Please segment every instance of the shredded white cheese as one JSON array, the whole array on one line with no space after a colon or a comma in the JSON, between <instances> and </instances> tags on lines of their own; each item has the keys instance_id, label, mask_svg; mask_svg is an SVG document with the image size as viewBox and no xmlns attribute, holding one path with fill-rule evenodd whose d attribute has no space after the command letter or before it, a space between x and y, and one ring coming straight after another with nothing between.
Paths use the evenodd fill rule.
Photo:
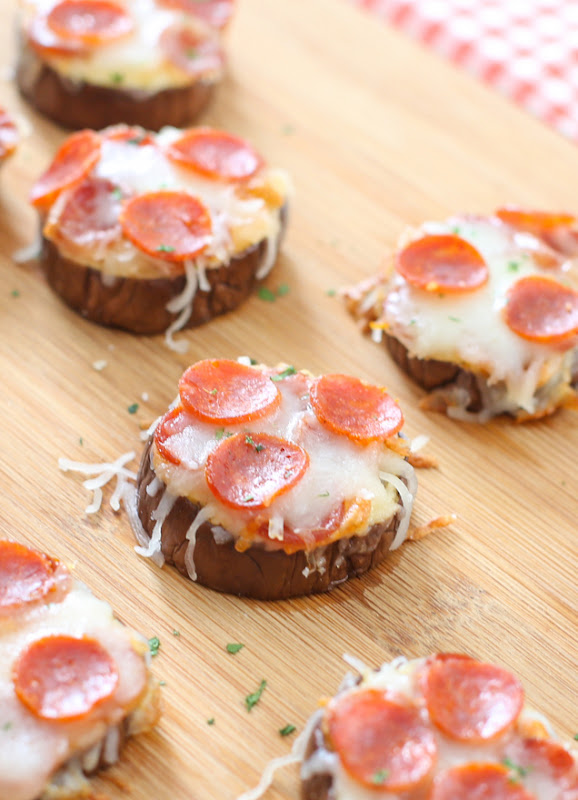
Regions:
<instances>
[{"instance_id":1,"label":"shredded white cheese","mask_svg":"<svg viewBox=\"0 0 578 800\"><path fill-rule=\"evenodd\" d=\"M85 513L94 514L100 510L103 496L102 487L116 476L117 480L116 486L109 502L114 511L120 510L120 501L123 497L128 481L134 481L137 477L136 473L125 468L125 465L135 458L135 452L131 451L120 456L114 461L106 463L92 463L76 462L63 457L59 458L58 465L63 472L75 472L85 475L95 476L83 482L84 488L93 493L91 503L85 508Z\"/></svg>"},{"instance_id":2,"label":"shredded white cheese","mask_svg":"<svg viewBox=\"0 0 578 800\"><path fill-rule=\"evenodd\" d=\"M196 294L198 283L198 272L194 262L187 260L184 264L186 281L185 286L182 292L174 297L166 304L166 308L169 313L176 313L180 312L178 316L165 331L165 342L168 347L175 352L184 353L188 351L188 343L182 340L177 343L173 338L173 334L183 329L191 316L194 298Z\"/></svg>"}]
</instances>

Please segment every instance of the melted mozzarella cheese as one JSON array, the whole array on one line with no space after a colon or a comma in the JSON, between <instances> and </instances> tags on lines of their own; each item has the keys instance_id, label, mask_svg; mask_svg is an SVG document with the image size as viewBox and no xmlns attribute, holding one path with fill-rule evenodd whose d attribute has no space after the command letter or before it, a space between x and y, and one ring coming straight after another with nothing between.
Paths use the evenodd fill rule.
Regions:
<instances>
[{"instance_id":1,"label":"melted mozzarella cheese","mask_svg":"<svg viewBox=\"0 0 578 800\"><path fill-rule=\"evenodd\" d=\"M283 545L283 521L307 542L308 531L321 527L344 502L360 503L368 509L353 531L348 531L348 535L365 534L374 523L389 519L401 508L398 492L392 483L379 477L383 469L398 475L410 474L409 508L405 509L408 519L415 489L413 468L399 456L380 443L361 446L324 428L318 421L309 405L307 380L301 372L296 380L281 380L276 384L282 395L282 401L278 409L268 416L253 423L222 426L200 422L193 415L185 414L186 427L166 440L165 444L181 463L181 467L166 461L153 445L152 466L172 496L184 495L192 501L212 508L211 522L239 536L247 526L247 512L234 510L217 501L206 481L204 470L208 456L220 443L223 436L236 433L266 433L286 439L303 447L309 457L309 465L304 475L296 485L275 499L269 507L261 512L271 523L274 534L267 546L278 547ZM316 547L315 541L310 541L309 547Z\"/></svg>"},{"instance_id":2,"label":"melted mozzarella cheese","mask_svg":"<svg viewBox=\"0 0 578 800\"><path fill-rule=\"evenodd\" d=\"M0 800L34 800L40 796L51 775L76 754L89 749L105 736L108 728L119 724L139 700L147 686L147 673L144 654L148 648L145 642L116 620L109 605L93 596L83 584L75 582L71 591L61 602L38 606L11 618L0 618L0 640L2 651L0 662L0 707L2 711L2 723L0 727ZM21 652L36 639L59 634L81 637L86 636L99 640L112 657L119 672L119 684L112 698L91 712L88 719L72 722L51 722L38 719L22 705L15 694L12 678L12 669Z\"/></svg>"},{"instance_id":3,"label":"melted mozzarella cheese","mask_svg":"<svg viewBox=\"0 0 578 800\"><path fill-rule=\"evenodd\" d=\"M75 82L86 82L97 85L143 93L154 93L165 89L189 85L197 80L171 64L166 58L159 45L160 37L166 29L176 24L202 36L209 33L205 24L196 18L177 10L163 9L153 0L115 0L125 7L133 19L134 29L130 34L110 43L92 48L88 55L81 57L46 55L42 58L69 80ZM60 0L25 0L24 5L26 18L39 13L46 14ZM204 79L212 82L218 80L220 72L205 75Z\"/></svg>"},{"instance_id":4,"label":"melted mozzarella cheese","mask_svg":"<svg viewBox=\"0 0 578 800\"><path fill-rule=\"evenodd\" d=\"M534 712L525 709L520 716L515 729L483 744L468 743L452 740L432 725L437 748L436 774L456 766L475 762L503 764L507 757L508 747L519 737L523 737L527 720L533 717ZM332 777L333 783L330 796L336 800L410 800L414 796L411 792L405 793L390 792L375 786L370 789L355 781L344 768L337 754L327 749L320 736L316 741L320 746L311 756L303 761L301 771L301 780L307 780L317 774L328 774ZM385 664L377 671L362 669L361 680L351 690L370 688L382 689L390 694L399 696L419 707L423 721L431 724L416 677L426 660L422 658L409 661L398 659L389 664ZM552 800L561 787L551 777L538 769L528 769L523 776L516 774L515 779L521 781L537 800ZM419 789L415 796L422 797Z\"/></svg>"},{"instance_id":5,"label":"melted mozzarella cheese","mask_svg":"<svg viewBox=\"0 0 578 800\"><path fill-rule=\"evenodd\" d=\"M537 391L553 373L569 374L572 355L519 337L508 327L502 315L509 289L520 279L526 276L552 274L539 267L532 253L541 246L533 236L515 232L495 218L453 218L444 223L425 223L415 235L456 233L475 247L485 259L491 273L487 285L470 292L432 293L414 288L397 272L392 277L384 307L384 321L390 333L405 345L411 355L423 359L435 359L455 363L481 376L492 395L489 400L502 411L520 408L532 414L538 409ZM562 277L569 277L569 263L561 266Z\"/></svg>"},{"instance_id":6,"label":"melted mozzarella cheese","mask_svg":"<svg viewBox=\"0 0 578 800\"><path fill-rule=\"evenodd\" d=\"M95 177L109 180L127 196L163 191L184 191L200 199L210 213L212 226L211 243L201 255L191 260L200 275L208 268L226 265L235 254L262 240L276 246L281 228L280 208L270 208L263 198L242 193L236 184L224 181L207 179L192 170L178 165L166 156L164 149L182 136L182 131L166 126L156 137L157 145L145 144L137 145L103 138L100 158L92 173ZM106 275L144 279L173 276L182 272L182 265L149 256L122 236L108 242L90 241L90 230L79 246L59 234L59 220L73 189L61 194L51 209L45 229L45 236L55 242L63 256L99 270ZM264 169L253 180L256 185L273 181L286 197L290 192L289 177L282 170ZM235 240L235 231L250 228L250 239ZM103 209L103 216L108 220L110 208L116 200L112 197L109 206Z\"/></svg>"}]
</instances>

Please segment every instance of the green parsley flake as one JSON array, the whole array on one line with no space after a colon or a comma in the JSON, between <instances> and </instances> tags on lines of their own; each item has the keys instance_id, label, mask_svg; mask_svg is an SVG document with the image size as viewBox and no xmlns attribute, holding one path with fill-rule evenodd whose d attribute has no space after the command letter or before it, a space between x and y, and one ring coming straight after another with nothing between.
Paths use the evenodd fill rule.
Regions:
<instances>
[{"instance_id":1,"label":"green parsley flake","mask_svg":"<svg viewBox=\"0 0 578 800\"><path fill-rule=\"evenodd\" d=\"M278 288L276 293L278 297L282 297L285 296L290 293L290 288L288 284L281 284Z\"/></svg>"},{"instance_id":2,"label":"green parsley flake","mask_svg":"<svg viewBox=\"0 0 578 800\"><path fill-rule=\"evenodd\" d=\"M116 84L121 84L124 80L124 76L122 73L118 72L113 72L110 77L112 82Z\"/></svg>"},{"instance_id":3,"label":"green parsley flake","mask_svg":"<svg viewBox=\"0 0 578 800\"><path fill-rule=\"evenodd\" d=\"M448 316L448 318L450 321L458 323L461 322L461 319L457 317L453 316Z\"/></svg>"},{"instance_id":4,"label":"green parsley flake","mask_svg":"<svg viewBox=\"0 0 578 800\"><path fill-rule=\"evenodd\" d=\"M136 145L141 145L144 140L146 136L145 132L143 134L137 137L134 137L127 140L127 144Z\"/></svg>"},{"instance_id":5,"label":"green parsley flake","mask_svg":"<svg viewBox=\"0 0 578 800\"><path fill-rule=\"evenodd\" d=\"M244 647L244 643L230 643L226 645L226 649L228 653L232 654L236 654L237 653Z\"/></svg>"},{"instance_id":6,"label":"green parsley flake","mask_svg":"<svg viewBox=\"0 0 578 800\"><path fill-rule=\"evenodd\" d=\"M296 731L296 726L292 724L288 724L279 730L279 734L283 737L288 736L294 732Z\"/></svg>"},{"instance_id":7,"label":"green parsley flake","mask_svg":"<svg viewBox=\"0 0 578 800\"><path fill-rule=\"evenodd\" d=\"M270 377L273 382L277 382L297 373L296 367L292 366L288 366L284 371Z\"/></svg>"},{"instance_id":8,"label":"green parsley flake","mask_svg":"<svg viewBox=\"0 0 578 800\"><path fill-rule=\"evenodd\" d=\"M319 494L318 493L318 497L328 497L330 495L329 491L326 491Z\"/></svg>"},{"instance_id":9,"label":"green parsley flake","mask_svg":"<svg viewBox=\"0 0 578 800\"><path fill-rule=\"evenodd\" d=\"M156 636L148 639L149 649L152 657L156 657L158 655L161 644L160 639Z\"/></svg>"},{"instance_id":10,"label":"green parsley flake","mask_svg":"<svg viewBox=\"0 0 578 800\"><path fill-rule=\"evenodd\" d=\"M295 131L295 126L289 123L283 125L282 130L283 135L291 135L296 132Z\"/></svg>"},{"instance_id":11,"label":"green parsley flake","mask_svg":"<svg viewBox=\"0 0 578 800\"><path fill-rule=\"evenodd\" d=\"M254 496L250 495L247 496L242 499L243 504L244 503L247 503L252 501L254 500Z\"/></svg>"},{"instance_id":12,"label":"green parsley flake","mask_svg":"<svg viewBox=\"0 0 578 800\"><path fill-rule=\"evenodd\" d=\"M180 637L180 631L176 629L173 629L172 634L176 637Z\"/></svg>"},{"instance_id":13,"label":"green parsley flake","mask_svg":"<svg viewBox=\"0 0 578 800\"><path fill-rule=\"evenodd\" d=\"M80 446L83 446L84 442L83 443L83 438L81 437L80 436L79 441Z\"/></svg>"},{"instance_id":14,"label":"green parsley flake","mask_svg":"<svg viewBox=\"0 0 578 800\"><path fill-rule=\"evenodd\" d=\"M250 712L255 705L259 702L264 691L267 685L266 680L262 679L258 688L255 692L250 694L245 697L245 703L248 711Z\"/></svg>"},{"instance_id":15,"label":"green parsley flake","mask_svg":"<svg viewBox=\"0 0 578 800\"><path fill-rule=\"evenodd\" d=\"M131 404L127 409L129 414L133 415L134 414L138 411L139 405L139 404L135 402L136 403Z\"/></svg>"},{"instance_id":16,"label":"green parsley flake","mask_svg":"<svg viewBox=\"0 0 578 800\"><path fill-rule=\"evenodd\" d=\"M7 731L11 729L13 726L13 722L9 721L2 725L2 729L3 731Z\"/></svg>"},{"instance_id":17,"label":"green parsley flake","mask_svg":"<svg viewBox=\"0 0 578 800\"><path fill-rule=\"evenodd\" d=\"M160 252L171 253L175 252L175 247L170 245L167 245L163 243L162 243L157 247L157 251Z\"/></svg>"},{"instance_id":18,"label":"green parsley flake","mask_svg":"<svg viewBox=\"0 0 578 800\"><path fill-rule=\"evenodd\" d=\"M258 297L262 300L266 302L271 302L269 303L275 302L276 296L274 292L270 289L263 286L258 289Z\"/></svg>"},{"instance_id":19,"label":"green parsley flake","mask_svg":"<svg viewBox=\"0 0 578 800\"><path fill-rule=\"evenodd\" d=\"M13 289L11 292L11 296L15 298L21 297L20 296L20 291L17 289Z\"/></svg>"},{"instance_id":20,"label":"green parsley flake","mask_svg":"<svg viewBox=\"0 0 578 800\"><path fill-rule=\"evenodd\" d=\"M211 726L215 724L215 718L213 717L207 720L207 724Z\"/></svg>"},{"instance_id":21,"label":"green parsley flake","mask_svg":"<svg viewBox=\"0 0 578 800\"><path fill-rule=\"evenodd\" d=\"M249 359L251 365L257 365L259 362L255 359L251 357Z\"/></svg>"},{"instance_id":22,"label":"green parsley flake","mask_svg":"<svg viewBox=\"0 0 578 800\"><path fill-rule=\"evenodd\" d=\"M520 266L519 262L513 260L508 262L508 270L511 272L517 272Z\"/></svg>"},{"instance_id":23,"label":"green parsley flake","mask_svg":"<svg viewBox=\"0 0 578 800\"><path fill-rule=\"evenodd\" d=\"M528 774L531 768L524 767L513 762L508 758L503 758L502 764L510 770L510 774L509 779L512 782L517 782Z\"/></svg>"},{"instance_id":24,"label":"green parsley flake","mask_svg":"<svg viewBox=\"0 0 578 800\"><path fill-rule=\"evenodd\" d=\"M196 58L198 54L198 50L195 48L188 48L186 52L187 59L192 60Z\"/></svg>"},{"instance_id":25,"label":"green parsley flake","mask_svg":"<svg viewBox=\"0 0 578 800\"><path fill-rule=\"evenodd\" d=\"M219 441L224 438L229 438L234 435L233 433L225 430L225 428L220 428L216 430L215 434L215 438L218 442Z\"/></svg>"},{"instance_id":26,"label":"green parsley flake","mask_svg":"<svg viewBox=\"0 0 578 800\"><path fill-rule=\"evenodd\" d=\"M454 226L451 230L454 235L460 235L460 229L458 226Z\"/></svg>"},{"instance_id":27,"label":"green parsley flake","mask_svg":"<svg viewBox=\"0 0 578 800\"><path fill-rule=\"evenodd\" d=\"M159 686L163 687L166 686L167 682L164 680L160 680L159 682Z\"/></svg>"},{"instance_id":28,"label":"green parsley flake","mask_svg":"<svg viewBox=\"0 0 578 800\"><path fill-rule=\"evenodd\" d=\"M251 435L247 434L245 437L245 442L249 445L250 445L254 448L256 452L260 452L265 449L265 446L261 444L256 444L254 440Z\"/></svg>"},{"instance_id":29,"label":"green parsley flake","mask_svg":"<svg viewBox=\"0 0 578 800\"><path fill-rule=\"evenodd\" d=\"M114 198L118 200L122 200L123 196L122 190L118 187L114 187L111 192Z\"/></svg>"},{"instance_id":30,"label":"green parsley flake","mask_svg":"<svg viewBox=\"0 0 578 800\"><path fill-rule=\"evenodd\" d=\"M326 295L330 297L332 297L336 296L337 292L337 290L333 288L331 288L326 291Z\"/></svg>"},{"instance_id":31,"label":"green parsley flake","mask_svg":"<svg viewBox=\"0 0 578 800\"><path fill-rule=\"evenodd\" d=\"M411 325L415 325L417 322L418 321L414 318L415 319L411 319L409 324Z\"/></svg>"},{"instance_id":32,"label":"green parsley flake","mask_svg":"<svg viewBox=\"0 0 578 800\"><path fill-rule=\"evenodd\" d=\"M574 740L578 741L578 733L575 733L573 739L574 737Z\"/></svg>"},{"instance_id":33,"label":"green parsley flake","mask_svg":"<svg viewBox=\"0 0 578 800\"><path fill-rule=\"evenodd\" d=\"M380 785L384 783L387 779L389 775L389 770L385 769L380 769L373 775L372 780L372 784Z\"/></svg>"},{"instance_id":34,"label":"green parsley flake","mask_svg":"<svg viewBox=\"0 0 578 800\"><path fill-rule=\"evenodd\" d=\"M210 392L210 394L214 396L218 394L218 390L215 388L213 388Z\"/></svg>"}]
</instances>

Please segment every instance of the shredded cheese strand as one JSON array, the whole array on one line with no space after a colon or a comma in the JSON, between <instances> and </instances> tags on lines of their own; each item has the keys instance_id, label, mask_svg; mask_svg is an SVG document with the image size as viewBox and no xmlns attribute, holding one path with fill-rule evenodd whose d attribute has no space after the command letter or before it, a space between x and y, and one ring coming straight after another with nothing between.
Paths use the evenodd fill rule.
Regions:
<instances>
[{"instance_id":1,"label":"shredded cheese strand","mask_svg":"<svg viewBox=\"0 0 578 800\"><path fill-rule=\"evenodd\" d=\"M192 314L192 307L198 284L198 275L195 263L187 259L184 263L186 281L185 286L182 292L171 299L166 305L166 309L171 313L181 312L165 332L165 342L167 346L175 352L184 353L188 351L188 342L183 340L176 342L173 338L173 334L183 329Z\"/></svg>"},{"instance_id":2,"label":"shredded cheese strand","mask_svg":"<svg viewBox=\"0 0 578 800\"><path fill-rule=\"evenodd\" d=\"M115 511L120 510L120 501L125 497L125 491L129 481L135 481L138 474L125 468L126 464L135 458L135 451L130 451L119 456L115 461L98 464L94 463L78 462L62 457L58 459L58 466L64 472L76 472L80 474L96 476L83 482L83 487L92 493L92 500L85 509L85 514L95 514L101 509L103 496L102 487L109 483L116 476L117 483L109 502L111 507Z\"/></svg>"}]
</instances>

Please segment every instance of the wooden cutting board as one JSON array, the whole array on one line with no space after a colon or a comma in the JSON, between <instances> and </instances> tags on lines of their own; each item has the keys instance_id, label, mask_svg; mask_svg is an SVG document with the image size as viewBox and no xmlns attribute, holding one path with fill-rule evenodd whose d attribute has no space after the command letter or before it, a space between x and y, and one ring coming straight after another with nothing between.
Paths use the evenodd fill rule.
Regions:
<instances>
[{"instance_id":1,"label":"wooden cutting board","mask_svg":"<svg viewBox=\"0 0 578 800\"><path fill-rule=\"evenodd\" d=\"M272 163L289 168L297 190L283 256L266 284L273 290L286 283L291 292L271 304L255 296L237 312L185 335L191 347L184 357L167 350L161 337L143 338L100 328L80 319L53 296L33 266L15 266L10 255L35 237L35 219L26 202L27 190L64 135L20 102L7 74L13 57L11 0L2 0L2 52L6 69L0 99L22 115L32 130L0 177L0 418L2 422L0 533L36 545L76 565L76 574L112 603L123 620L162 642L153 670L165 682L165 712L158 731L127 745L123 762L95 784L112 798L228 800L256 783L265 764L291 747L277 731L290 722L301 728L321 696L335 691L346 668L340 656L351 652L372 666L405 652L411 658L437 650L465 651L506 665L522 677L530 704L550 716L562 735L578 731L577 482L578 414L566 411L542 422L521 427L502 420L483 427L461 424L418 410L419 391L400 374L379 346L362 337L331 290L375 272L404 225L462 210L486 212L505 202L576 211L576 149L470 79L340 0L242 0L230 32L230 72L206 120L250 138ZM106 509L90 518L82 511L89 500L78 478L58 472L57 457L107 462L127 450L141 451L139 432L168 406L183 368L196 359L241 354L272 363L282 360L316 371L346 371L387 385L403 402L409 435L427 434L440 469L421 473L415 522L453 511L460 517L451 528L401 548L378 570L327 595L269 604L217 595L135 555L127 515ZM268 798L297 798L297 769L288 768L279 774ZM261 702L248 714L243 698L267 680ZM225 652L229 641L246 644L236 656ZM99 373L91 365L103 358L108 365ZM126 411L136 401L137 414Z\"/></svg>"}]
</instances>

